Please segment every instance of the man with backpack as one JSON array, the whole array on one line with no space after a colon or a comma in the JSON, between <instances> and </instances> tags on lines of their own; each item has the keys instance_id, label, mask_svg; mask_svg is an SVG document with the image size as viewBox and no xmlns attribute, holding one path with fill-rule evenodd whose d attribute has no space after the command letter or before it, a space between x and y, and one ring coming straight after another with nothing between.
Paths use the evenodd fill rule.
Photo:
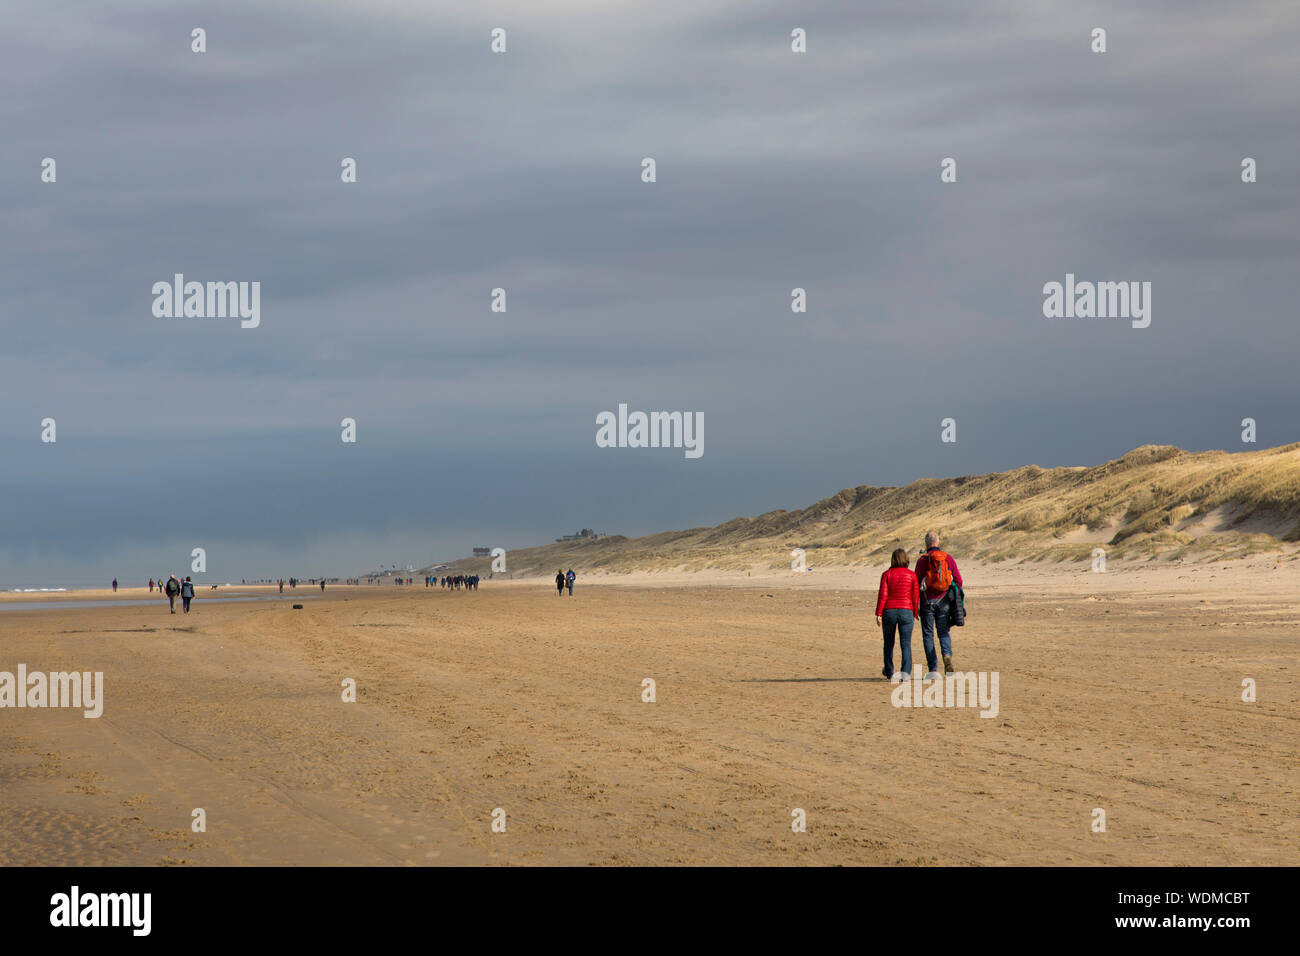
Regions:
<instances>
[{"instance_id":1,"label":"man with backpack","mask_svg":"<svg viewBox=\"0 0 1300 956\"><path fill-rule=\"evenodd\" d=\"M937 629L945 672L954 673L951 646L950 629L955 623L950 596L951 588L964 589L964 582L953 557L940 549L940 539L936 532L930 531L925 534L925 553L918 558L915 573L920 585L922 635L928 670L926 680L938 679L938 664L933 640Z\"/></svg>"},{"instance_id":2,"label":"man with backpack","mask_svg":"<svg viewBox=\"0 0 1300 956\"><path fill-rule=\"evenodd\" d=\"M180 592L180 583L173 574L168 579L165 586L165 592L169 599L169 604L171 609L171 613L175 614L175 600Z\"/></svg>"}]
</instances>

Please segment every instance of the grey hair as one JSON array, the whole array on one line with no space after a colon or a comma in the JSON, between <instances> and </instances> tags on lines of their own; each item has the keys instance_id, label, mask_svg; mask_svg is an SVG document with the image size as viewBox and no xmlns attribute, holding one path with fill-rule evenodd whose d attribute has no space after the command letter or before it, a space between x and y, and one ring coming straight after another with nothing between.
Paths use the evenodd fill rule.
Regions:
<instances>
[{"instance_id":1,"label":"grey hair","mask_svg":"<svg viewBox=\"0 0 1300 956\"><path fill-rule=\"evenodd\" d=\"M940 542L939 535L934 531L928 531L925 535L925 544L927 548L936 547L938 546Z\"/></svg>"}]
</instances>

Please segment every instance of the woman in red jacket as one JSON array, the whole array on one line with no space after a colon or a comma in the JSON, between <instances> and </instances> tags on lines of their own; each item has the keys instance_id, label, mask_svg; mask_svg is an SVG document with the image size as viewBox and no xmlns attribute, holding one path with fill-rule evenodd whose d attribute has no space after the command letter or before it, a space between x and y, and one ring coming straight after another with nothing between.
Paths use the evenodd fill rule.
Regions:
<instances>
[{"instance_id":1,"label":"woman in red jacket","mask_svg":"<svg viewBox=\"0 0 1300 956\"><path fill-rule=\"evenodd\" d=\"M882 673L887 679L910 680L912 665L910 642L915 620L920 614L919 582L916 574L909 567L909 556L904 549L898 548L892 554L890 568L881 575L876 611L876 623L883 628L884 644L884 666ZM896 674L893 669L893 653L896 630L902 657L902 667Z\"/></svg>"}]
</instances>

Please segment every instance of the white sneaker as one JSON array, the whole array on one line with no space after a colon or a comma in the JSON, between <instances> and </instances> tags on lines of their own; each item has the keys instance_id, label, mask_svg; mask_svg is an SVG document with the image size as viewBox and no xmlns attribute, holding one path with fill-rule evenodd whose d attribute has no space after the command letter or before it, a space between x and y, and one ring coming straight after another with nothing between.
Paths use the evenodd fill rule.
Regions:
<instances>
[{"instance_id":1,"label":"white sneaker","mask_svg":"<svg viewBox=\"0 0 1300 956\"><path fill-rule=\"evenodd\" d=\"M901 671L896 671L890 679L892 683L896 684L906 680L910 680L910 675L907 674Z\"/></svg>"},{"instance_id":2,"label":"white sneaker","mask_svg":"<svg viewBox=\"0 0 1300 956\"><path fill-rule=\"evenodd\" d=\"M942 676L936 671L930 671L925 675L924 679L927 681L932 681L939 680Z\"/></svg>"}]
</instances>

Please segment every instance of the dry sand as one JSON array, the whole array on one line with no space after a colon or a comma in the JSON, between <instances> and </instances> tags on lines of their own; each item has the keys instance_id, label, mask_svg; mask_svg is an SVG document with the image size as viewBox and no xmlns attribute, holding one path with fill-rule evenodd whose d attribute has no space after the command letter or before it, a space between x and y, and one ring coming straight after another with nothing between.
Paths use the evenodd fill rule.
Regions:
<instances>
[{"instance_id":1,"label":"dry sand","mask_svg":"<svg viewBox=\"0 0 1300 956\"><path fill-rule=\"evenodd\" d=\"M873 617L877 572L582 576L573 597L557 598L549 580L485 581L477 594L411 587L334 587L296 612L286 601L216 605L200 590L192 615L169 615L164 598L147 607L0 609L0 670L102 670L106 688L101 719L66 710L0 709L0 864L1292 864L1297 860L1299 612L1293 565L1271 559L1089 572L1086 565L967 566L969 626L953 632L959 669L1000 672L1000 714L988 720L973 709L894 709ZM4 605L86 599L84 593L2 598ZM355 677L359 702L342 703L340 681ZM1107 810L1107 833L1089 831L1094 807ZM792 808L807 811L808 832L791 832ZM191 832L191 810L206 810L207 833ZM657 681L657 702L641 702L644 677ZM1258 682L1258 702L1241 701L1245 677ZM492 810L506 810L507 832L492 833ZM143 589L123 589L119 600L148 597ZM219 593L275 593L243 586ZM924 662L918 626L913 656Z\"/></svg>"}]
</instances>

